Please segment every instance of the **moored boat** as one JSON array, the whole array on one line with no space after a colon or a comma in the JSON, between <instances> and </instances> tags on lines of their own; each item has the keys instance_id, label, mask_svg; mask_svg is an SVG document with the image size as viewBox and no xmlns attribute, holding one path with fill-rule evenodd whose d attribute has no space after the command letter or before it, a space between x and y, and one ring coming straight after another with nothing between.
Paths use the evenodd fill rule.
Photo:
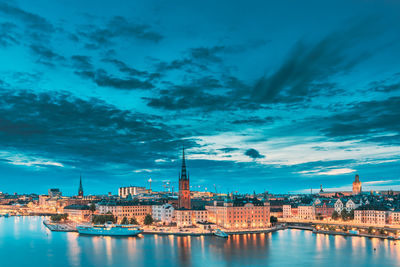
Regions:
<instances>
[{"instance_id":1,"label":"moored boat","mask_svg":"<svg viewBox=\"0 0 400 267\"><path fill-rule=\"evenodd\" d=\"M215 235L219 237L228 238L229 235L221 230L220 229L216 229L214 232L214 236Z\"/></svg>"},{"instance_id":2,"label":"moored boat","mask_svg":"<svg viewBox=\"0 0 400 267\"><path fill-rule=\"evenodd\" d=\"M83 225L77 226L76 228L79 233L79 234L86 235L112 236L136 236L142 232L144 231L135 225L118 225L110 223L107 223L103 225L95 225L91 226Z\"/></svg>"}]
</instances>

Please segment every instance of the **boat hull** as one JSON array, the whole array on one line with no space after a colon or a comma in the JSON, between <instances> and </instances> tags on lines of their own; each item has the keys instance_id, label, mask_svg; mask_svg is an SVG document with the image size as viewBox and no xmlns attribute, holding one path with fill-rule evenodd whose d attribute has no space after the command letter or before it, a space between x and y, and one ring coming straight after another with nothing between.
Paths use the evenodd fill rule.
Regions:
<instances>
[{"instance_id":1,"label":"boat hull","mask_svg":"<svg viewBox=\"0 0 400 267\"><path fill-rule=\"evenodd\" d=\"M136 236L142 232L143 232L143 230L131 229L127 229L121 228L123 229L113 228L109 229L105 228L98 228L100 229L81 227L77 227L77 230L80 235L104 236Z\"/></svg>"}]
</instances>

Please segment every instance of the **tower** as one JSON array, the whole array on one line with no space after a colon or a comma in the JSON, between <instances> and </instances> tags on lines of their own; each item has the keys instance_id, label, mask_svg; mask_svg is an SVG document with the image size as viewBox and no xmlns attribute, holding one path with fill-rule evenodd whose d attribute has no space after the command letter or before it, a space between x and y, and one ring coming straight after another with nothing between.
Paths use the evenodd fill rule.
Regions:
<instances>
[{"instance_id":1,"label":"tower","mask_svg":"<svg viewBox=\"0 0 400 267\"><path fill-rule=\"evenodd\" d=\"M353 195L355 195L360 194L362 190L362 186L360 181L359 179L359 175L357 174L356 173L355 180L353 183L353 192L352 190Z\"/></svg>"},{"instance_id":2,"label":"tower","mask_svg":"<svg viewBox=\"0 0 400 267\"><path fill-rule=\"evenodd\" d=\"M80 174L80 183L78 191L78 195L79 197L83 197L84 191L83 193L82 179Z\"/></svg>"},{"instance_id":3,"label":"tower","mask_svg":"<svg viewBox=\"0 0 400 267\"><path fill-rule=\"evenodd\" d=\"M186 167L185 158L184 147L182 150L182 164L181 171L179 175L179 187L178 206L179 208L190 209L191 209L190 189L189 184L189 175L186 171Z\"/></svg>"}]
</instances>

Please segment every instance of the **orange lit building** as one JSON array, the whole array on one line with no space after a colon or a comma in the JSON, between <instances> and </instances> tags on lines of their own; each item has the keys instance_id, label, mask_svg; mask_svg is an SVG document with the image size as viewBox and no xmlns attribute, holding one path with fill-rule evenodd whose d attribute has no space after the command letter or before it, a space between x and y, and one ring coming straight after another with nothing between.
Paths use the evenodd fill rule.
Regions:
<instances>
[{"instance_id":1,"label":"orange lit building","mask_svg":"<svg viewBox=\"0 0 400 267\"><path fill-rule=\"evenodd\" d=\"M108 203L100 203L96 206L100 214L105 214L110 212L117 217L117 221L121 221L125 217L128 219L135 218L139 223L143 223L144 219L147 214L152 214L152 205L143 205L135 203L127 202L110 202Z\"/></svg>"},{"instance_id":2,"label":"orange lit building","mask_svg":"<svg viewBox=\"0 0 400 267\"><path fill-rule=\"evenodd\" d=\"M224 203L219 203L215 200L214 205L210 206L205 206L209 213L208 214L209 221L221 227L228 229L245 229L269 227L270 225L270 210L269 203L260 201L256 199L238 199L234 200L225 200Z\"/></svg>"}]
</instances>

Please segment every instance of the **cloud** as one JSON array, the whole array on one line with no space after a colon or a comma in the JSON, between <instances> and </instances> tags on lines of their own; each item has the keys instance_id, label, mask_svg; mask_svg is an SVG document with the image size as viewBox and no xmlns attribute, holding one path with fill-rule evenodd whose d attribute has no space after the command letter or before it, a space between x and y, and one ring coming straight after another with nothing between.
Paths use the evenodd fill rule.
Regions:
<instances>
[{"instance_id":1,"label":"cloud","mask_svg":"<svg viewBox=\"0 0 400 267\"><path fill-rule=\"evenodd\" d=\"M159 91L158 96L148 97L143 97L144 100L147 101L147 105L154 108L159 108L169 110L177 110L196 109L204 112L215 111L220 111L246 109L253 110L259 108L258 104L249 102L247 98L242 98L237 96L236 90L242 90L245 85L241 84L236 78L230 77L223 79L219 79L209 76L205 76L190 79L186 84L178 85L174 84L167 88Z\"/></svg>"},{"instance_id":2,"label":"cloud","mask_svg":"<svg viewBox=\"0 0 400 267\"><path fill-rule=\"evenodd\" d=\"M38 15L28 12L4 2L0 2L0 12L7 16L27 25L32 30L37 30L45 32L50 32L54 31L54 28L50 22L46 19Z\"/></svg>"},{"instance_id":3,"label":"cloud","mask_svg":"<svg viewBox=\"0 0 400 267\"><path fill-rule=\"evenodd\" d=\"M251 149L246 150L245 155L251 157L249 158L255 159L264 158L265 156L260 154L257 150L251 148Z\"/></svg>"},{"instance_id":4,"label":"cloud","mask_svg":"<svg viewBox=\"0 0 400 267\"><path fill-rule=\"evenodd\" d=\"M140 90L151 89L155 86L147 79L143 80L135 77L132 77L132 73L129 73L127 69L128 74L127 77L118 77L113 75L109 73L105 70L100 68L96 70L93 65L89 56L77 55L71 56L72 65L75 69L74 73L79 76L86 79L92 80L96 84L101 87L108 87L121 90L132 90L138 89ZM121 61L111 61L115 64L119 64L117 65L121 68L129 68L125 65L123 66L120 64L125 64Z\"/></svg>"},{"instance_id":5,"label":"cloud","mask_svg":"<svg viewBox=\"0 0 400 267\"><path fill-rule=\"evenodd\" d=\"M98 27L97 25L88 25L80 27L77 35L84 38L90 42L85 46L88 48L99 48L111 45L115 38L120 38L137 39L156 43L160 42L164 38L161 34L151 29L151 26L146 24L140 24L128 21L127 19L121 16L116 16L111 18L106 25L102 27Z\"/></svg>"},{"instance_id":6,"label":"cloud","mask_svg":"<svg viewBox=\"0 0 400 267\"><path fill-rule=\"evenodd\" d=\"M153 116L121 109L94 98L85 100L73 96L67 93L34 93L30 91L22 91L0 90L0 150L8 152L14 155L23 154L33 159L25 162L39 162L34 158L57 158L57 160L40 161L44 164L51 162L57 162L68 168L85 166L85 169L100 170L112 165L111 170L152 168L155 159L166 159L176 158L175 151L184 144L188 148L196 144L190 139L182 140L182 136L161 122L161 118Z\"/></svg>"},{"instance_id":7,"label":"cloud","mask_svg":"<svg viewBox=\"0 0 400 267\"><path fill-rule=\"evenodd\" d=\"M329 125L329 126L321 130L329 137L344 140L357 138L369 141L377 141L389 144L396 140L399 141L400 130L400 126L397 122L400 117L400 97L395 96L382 100L374 100L361 102L352 104L347 111L339 113L324 119Z\"/></svg>"},{"instance_id":8,"label":"cloud","mask_svg":"<svg viewBox=\"0 0 400 267\"><path fill-rule=\"evenodd\" d=\"M324 171L318 169L314 170L309 170L297 172L300 174L309 175L315 176L313 175L339 175L351 173L355 172L356 170L348 168L339 168L337 169L331 169Z\"/></svg>"},{"instance_id":9,"label":"cloud","mask_svg":"<svg viewBox=\"0 0 400 267\"><path fill-rule=\"evenodd\" d=\"M0 46L5 47L7 47L15 44L19 44L19 40L18 42L19 37L17 33L15 31L17 27L17 25L13 23L6 22L4 23L0 23Z\"/></svg>"},{"instance_id":10,"label":"cloud","mask_svg":"<svg viewBox=\"0 0 400 267\"><path fill-rule=\"evenodd\" d=\"M35 62L45 65L53 67L57 62L61 62L65 61L65 58L57 53L53 51L49 48L42 45L31 45L30 48L33 53L33 54L37 56L37 61Z\"/></svg>"},{"instance_id":11,"label":"cloud","mask_svg":"<svg viewBox=\"0 0 400 267\"><path fill-rule=\"evenodd\" d=\"M372 31L367 28L372 25L365 21L347 30L334 32L323 39L314 45L307 44L302 41L298 41L291 50L286 59L276 71L267 76L261 77L255 84L252 95L254 100L262 103L301 102L308 100L315 96L323 94L331 94L336 90L334 82L326 86L326 82L330 79L340 74L347 74L353 67L369 58L371 52L357 50L356 47L364 40L370 38Z\"/></svg>"},{"instance_id":12,"label":"cloud","mask_svg":"<svg viewBox=\"0 0 400 267\"><path fill-rule=\"evenodd\" d=\"M400 90L400 73L397 73L388 78L383 80L371 82L369 87L368 90L371 91L371 90L374 91L386 93L398 91Z\"/></svg>"}]
</instances>

